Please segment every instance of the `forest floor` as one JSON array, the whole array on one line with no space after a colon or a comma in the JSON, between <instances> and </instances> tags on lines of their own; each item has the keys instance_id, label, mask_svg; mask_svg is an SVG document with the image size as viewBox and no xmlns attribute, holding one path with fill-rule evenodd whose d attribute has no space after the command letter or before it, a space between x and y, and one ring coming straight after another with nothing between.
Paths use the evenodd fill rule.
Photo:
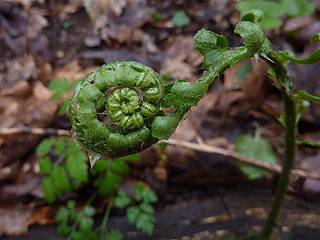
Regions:
<instances>
[{"instance_id":1,"label":"forest floor","mask_svg":"<svg viewBox=\"0 0 320 240\"><path fill-rule=\"evenodd\" d=\"M0 130L19 127L71 130L71 124L66 113L60 113L59 109L65 98L71 95L71 90L59 99L53 99L53 92L47 87L54 78L66 78L70 84L77 79L84 79L87 74L101 65L116 61L136 61L144 63L160 74L170 73L170 81L184 79L195 82L203 73L202 65L203 57L193 49L193 36L202 28L224 35L228 38L229 45L237 47L243 44L241 38L233 33L234 27L240 20L240 14L235 8L236 1L228 0L187 1L121 0L116 1L38 0L0 1ZM248 180L239 169L237 162L231 157L168 145L163 151L168 161L160 160L158 147L154 146L140 153L142 160L132 164L130 174L124 178L124 185L142 182L156 191L159 201L155 206L156 225L152 237L139 231L133 225L128 223L122 211L112 210L107 226L122 231L126 239L217 239L228 234L232 240L238 235L245 235L250 239L258 239L256 232L261 231L271 205L278 177L276 172L256 180ZM216 80L198 106L191 109L186 120L182 121L171 139L217 146L233 151L236 139L247 132L253 136L258 126L263 138L267 139L274 149L277 161L280 166L283 149L283 127L277 119L281 114L282 105L280 93L266 74L267 66L261 60L250 59L235 65ZM27 130L16 134L0 135L0 239L62 239L57 232L54 217L58 209L69 199L76 199L79 204L86 202L92 193L89 185L84 184L81 189L63 197L51 205L47 204L42 188L38 162L39 158L35 150L41 140L49 134L30 134ZM277 239L320 239L320 180L299 178L292 178L289 193L276 230L282 235ZM265 31L274 48L290 50L300 57L308 56L319 45L313 46L309 38L320 29L320 4L314 0L318 6L313 14L286 20L284 26L279 29ZM320 65L302 66L290 63L289 68L296 91L303 90L320 97ZM302 115L299 130L299 139L320 142L320 107L313 103ZM297 150L296 167L314 172L320 172L320 152L317 148L302 146ZM183 9L188 15L191 22L179 28L172 19L175 13ZM102 221L102 215L108 200L99 198L99 202L94 205L98 213L95 217L95 225ZM242 70L249 67L250 71L241 75ZM91 3L84 6L83 2Z\"/></svg>"}]
</instances>

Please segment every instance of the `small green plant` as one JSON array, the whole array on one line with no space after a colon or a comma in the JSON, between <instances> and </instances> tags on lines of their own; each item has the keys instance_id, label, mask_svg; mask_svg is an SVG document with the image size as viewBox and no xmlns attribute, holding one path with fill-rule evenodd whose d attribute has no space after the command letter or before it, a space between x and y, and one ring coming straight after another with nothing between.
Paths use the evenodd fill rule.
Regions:
<instances>
[{"instance_id":1,"label":"small green plant","mask_svg":"<svg viewBox=\"0 0 320 240\"><path fill-rule=\"evenodd\" d=\"M157 11L156 11L152 13L152 16L151 16L154 22L159 22L163 19L162 18L161 14Z\"/></svg>"},{"instance_id":2,"label":"small green plant","mask_svg":"<svg viewBox=\"0 0 320 240\"><path fill-rule=\"evenodd\" d=\"M183 10L178 10L180 11L175 12L172 18L172 21L176 26L182 28L180 27L188 26L191 22L191 20L188 14Z\"/></svg>"},{"instance_id":3,"label":"small green plant","mask_svg":"<svg viewBox=\"0 0 320 240\"><path fill-rule=\"evenodd\" d=\"M316 8L315 3L312 3L307 0L278 0L274 1L268 0L246 0L236 3L236 9L240 12L242 16L247 12L253 9L259 9L264 12L264 17L260 24L262 28L267 29L272 29L277 28L282 26L284 22L281 18L284 14L285 15L290 18L301 16L312 13Z\"/></svg>"},{"instance_id":4,"label":"small green plant","mask_svg":"<svg viewBox=\"0 0 320 240\"><path fill-rule=\"evenodd\" d=\"M102 228L102 225L96 229L93 228L94 222L93 216L95 213L95 209L87 204L78 210L76 207L76 201L72 200L69 200L66 207L61 207L57 213L55 218L58 225L58 232L62 235L66 236L66 239L71 240L80 240L84 239L93 240L119 240L123 239L122 233L114 229L108 231L104 228ZM109 207L105 213L109 213Z\"/></svg>"},{"instance_id":5,"label":"small green plant","mask_svg":"<svg viewBox=\"0 0 320 240\"><path fill-rule=\"evenodd\" d=\"M101 194L106 195L115 194L117 190L117 187L121 185L122 181L120 175L125 175L129 174L130 170L129 166L127 162L134 161L138 161L141 159L139 154L135 154L124 157L121 157L116 159L110 160L112 159L106 160L102 159L95 164L92 170L92 174L96 176L96 178L93 182L93 186L96 187Z\"/></svg>"},{"instance_id":6,"label":"small green plant","mask_svg":"<svg viewBox=\"0 0 320 240\"><path fill-rule=\"evenodd\" d=\"M140 154L136 154L112 160L101 160L96 163L91 172L92 183L88 183L89 173L88 158L82 150L73 141L66 137L53 137L43 139L37 147L36 152L40 157L39 161L40 173L43 174L42 185L47 202L51 204L54 202L66 192L78 191L82 184L92 184L92 188L97 189L97 192L92 195L86 204L82 207L76 207L76 200L69 200L66 206L61 206L56 215L56 220L58 224L58 232L66 237L66 239L82 239L117 240L123 239L123 235L118 231L113 229L107 231L106 226L111 207L114 203L113 196L117 194L115 207L122 208L130 204L140 203L134 206L128 207L127 216L130 223L136 223L137 228L150 234L153 230L155 218L153 217L154 211L151 204L156 202L157 198L153 190L149 189L144 189L142 185L138 184L133 186L134 192L134 196L127 205L123 205L124 196L122 191L118 192L118 188L122 182L121 175L127 175L130 171L128 162L141 160ZM93 229L95 209L90 205L97 195L101 194L105 196L111 196L105 215L103 223L97 229Z\"/></svg>"},{"instance_id":7,"label":"small green plant","mask_svg":"<svg viewBox=\"0 0 320 240\"><path fill-rule=\"evenodd\" d=\"M39 163L40 171L43 175L42 181L42 185L46 199L49 203L53 203L65 191L73 191L77 189L81 183L85 183L88 182L88 174L87 157L73 141L68 141L66 137L53 137L42 140L39 144L35 152L40 156Z\"/></svg>"},{"instance_id":8,"label":"small green plant","mask_svg":"<svg viewBox=\"0 0 320 240\"><path fill-rule=\"evenodd\" d=\"M261 137L260 129L257 127L255 137L253 137L249 134L244 134L237 138L235 145L235 151L244 155L250 157L266 162L273 164L275 164L276 160L274 152L270 143L265 139ZM253 166L245 163L239 162L238 164L242 172L250 179L256 179L266 175L268 175L271 173L269 171Z\"/></svg>"},{"instance_id":9,"label":"small green plant","mask_svg":"<svg viewBox=\"0 0 320 240\"><path fill-rule=\"evenodd\" d=\"M115 199L115 204L118 208L122 208L127 207L126 214L127 218L130 223L135 223L136 227L150 234L151 234L154 228L155 218L153 215L154 213L154 207L150 204L158 201L157 197L155 193L152 189L144 189L144 184L137 184L133 186L134 193L132 197L128 196L125 191L119 191Z\"/></svg>"},{"instance_id":10,"label":"small green plant","mask_svg":"<svg viewBox=\"0 0 320 240\"><path fill-rule=\"evenodd\" d=\"M54 78L49 84L49 89L55 92L53 95L53 99L59 99L63 97L70 91L74 91L77 85L81 80L82 79L79 79L75 80L71 85L67 78ZM61 114L65 114L67 111L67 106L68 106L70 101L70 97L66 97L62 104L61 105L59 111Z\"/></svg>"}]
</instances>

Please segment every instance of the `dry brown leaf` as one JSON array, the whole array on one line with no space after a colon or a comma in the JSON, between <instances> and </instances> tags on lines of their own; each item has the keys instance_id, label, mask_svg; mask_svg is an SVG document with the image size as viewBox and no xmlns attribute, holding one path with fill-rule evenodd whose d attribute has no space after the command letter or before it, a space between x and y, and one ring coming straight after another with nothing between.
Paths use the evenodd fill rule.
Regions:
<instances>
[{"instance_id":1,"label":"dry brown leaf","mask_svg":"<svg viewBox=\"0 0 320 240\"><path fill-rule=\"evenodd\" d=\"M28 220L31 215L31 209L23 205L17 204L15 206L11 206L7 207L3 206L0 207L0 236L1 234L14 235L20 235L26 233L27 233L28 227Z\"/></svg>"},{"instance_id":2,"label":"dry brown leaf","mask_svg":"<svg viewBox=\"0 0 320 240\"><path fill-rule=\"evenodd\" d=\"M0 115L0 127L34 126L41 127L47 127L54 121L57 116L56 112L58 108L58 103L51 98L52 92L41 83L38 81L33 84L32 92L22 97L13 97L9 96L5 97L0 97L0 108L3 114ZM5 142L1 145L0 152L0 166L8 162L16 160L35 146L40 137L33 135L14 135L10 136L1 136L0 139Z\"/></svg>"}]
</instances>

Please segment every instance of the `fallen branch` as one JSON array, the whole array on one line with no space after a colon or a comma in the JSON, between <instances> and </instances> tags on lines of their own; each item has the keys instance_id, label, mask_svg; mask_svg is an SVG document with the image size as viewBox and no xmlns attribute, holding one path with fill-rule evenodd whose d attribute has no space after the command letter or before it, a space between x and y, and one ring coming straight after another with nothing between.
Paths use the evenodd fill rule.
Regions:
<instances>
[{"instance_id":1,"label":"fallen branch","mask_svg":"<svg viewBox=\"0 0 320 240\"><path fill-rule=\"evenodd\" d=\"M206 144L202 142L198 144L179 140L170 140L162 140L158 142L171 145L178 147L182 147L193 150L197 151L217 154L235 159L235 160L266 169L275 173L280 174L282 170L281 166L277 164L272 164L248 157L238 153L231 150L226 149ZM48 129L42 128L18 127L13 128L0 128L0 135L9 135L22 133L23 134L27 134L45 135L56 136L70 136L70 132L68 130L60 129L46 128ZM291 171L291 174L302 178L319 179L320 181L320 173L310 172L300 169L295 169Z\"/></svg>"},{"instance_id":2,"label":"fallen branch","mask_svg":"<svg viewBox=\"0 0 320 240\"><path fill-rule=\"evenodd\" d=\"M204 143L200 144L193 143L179 140L161 140L159 143L169 144L178 147L182 147L193 150L202 152L213 153L232 158L236 160L269 170L278 174L280 174L282 170L281 166L277 164L272 164L248 157L238 153L231 150L226 149L210 145ZM291 174L302 178L319 179L320 181L320 174L313 172L308 172L304 170L300 169L295 169L291 171Z\"/></svg>"}]
</instances>

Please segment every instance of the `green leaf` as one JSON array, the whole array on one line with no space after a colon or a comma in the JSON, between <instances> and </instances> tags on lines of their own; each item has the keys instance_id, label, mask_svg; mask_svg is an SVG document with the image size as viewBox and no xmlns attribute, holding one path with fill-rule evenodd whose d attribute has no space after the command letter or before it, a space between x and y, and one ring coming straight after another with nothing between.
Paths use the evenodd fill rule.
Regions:
<instances>
[{"instance_id":1,"label":"green leaf","mask_svg":"<svg viewBox=\"0 0 320 240\"><path fill-rule=\"evenodd\" d=\"M184 11L182 10L175 12L173 17L172 20L172 21L175 25L179 27L183 27L189 25L191 22L189 15Z\"/></svg>"},{"instance_id":2,"label":"green leaf","mask_svg":"<svg viewBox=\"0 0 320 240\"><path fill-rule=\"evenodd\" d=\"M142 202L139 206L142 211L147 213L152 214L154 213L154 209L153 206L148 203L144 202Z\"/></svg>"},{"instance_id":3,"label":"green leaf","mask_svg":"<svg viewBox=\"0 0 320 240\"><path fill-rule=\"evenodd\" d=\"M292 52L286 51L287 52L281 51L279 51L279 53L284 59L301 64L314 64L320 62L320 45L316 50L316 51L312 53L309 57L303 59L295 58ZM320 38L320 33L317 33L313 35L310 40L313 45L314 41L319 40Z\"/></svg>"},{"instance_id":4,"label":"green leaf","mask_svg":"<svg viewBox=\"0 0 320 240\"><path fill-rule=\"evenodd\" d=\"M56 200L56 187L53 182L51 177L47 176L46 176L44 177L43 177L41 182L42 186L45 196L46 201L51 204L52 203Z\"/></svg>"},{"instance_id":5,"label":"green leaf","mask_svg":"<svg viewBox=\"0 0 320 240\"><path fill-rule=\"evenodd\" d=\"M76 157L86 161L87 159L87 158L86 154L82 151L80 147L76 145L74 141L70 140L67 144L68 147L67 148L65 152L66 157L68 158L70 156L76 156Z\"/></svg>"},{"instance_id":6,"label":"green leaf","mask_svg":"<svg viewBox=\"0 0 320 240\"><path fill-rule=\"evenodd\" d=\"M55 145L55 153L56 155L60 155L65 149L67 145L66 138L67 137L59 137L58 136L57 141Z\"/></svg>"},{"instance_id":7,"label":"green leaf","mask_svg":"<svg viewBox=\"0 0 320 240\"><path fill-rule=\"evenodd\" d=\"M265 41L265 35L259 24L254 23L247 21L243 21L238 23L234 31L235 33L240 35L244 40L246 48L248 53L248 57L252 56L256 53L258 53L263 46Z\"/></svg>"},{"instance_id":8,"label":"green leaf","mask_svg":"<svg viewBox=\"0 0 320 240\"><path fill-rule=\"evenodd\" d=\"M95 163L92 170L94 170L98 172L103 172L109 168L109 163L108 161L110 160L101 159Z\"/></svg>"},{"instance_id":9,"label":"green leaf","mask_svg":"<svg viewBox=\"0 0 320 240\"><path fill-rule=\"evenodd\" d=\"M261 27L265 29L271 29L280 27L283 23L284 22L278 18L285 13L285 9L278 3L273 1L255 0L249 0L247 1L242 1L237 3L236 5L236 9L240 12L241 16L243 16L250 11L254 9L258 9L262 11L264 16L264 17L260 23ZM248 20L248 15L244 18Z\"/></svg>"},{"instance_id":10,"label":"green leaf","mask_svg":"<svg viewBox=\"0 0 320 240\"><path fill-rule=\"evenodd\" d=\"M53 171L51 177L55 180L57 187L58 187L63 190L67 191L71 191L72 189L71 184L69 180L69 177L67 176L67 172L64 166L58 165L60 166L56 166Z\"/></svg>"},{"instance_id":11,"label":"green leaf","mask_svg":"<svg viewBox=\"0 0 320 240\"><path fill-rule=\"evenodd\" d=\"M65 151L66 161L66 166L68 171L70 175L76 179L81 181L82 182L87 182L88 180L88 170L87 157L77 145L71 140L67 143L67 147Z\"/></svg>"},{"instance_id":12,"label":"green leaf","mask_svg":"<svg viewBox=\"0 0 320 240\"><path fill-rule=\"evenodd\" d=\"M39 159L39 163L40 173L49 175L51 173L53 166L53 164L49 156L46 156L46 157Z\"/></svg>"},{"instance_id":13,"label":"green leaf","mask_svg":"<svg viewBox=\"0 0 320 240\"><path fill-rule=\"evenodd\" d=\"M71 210L75 210L76 205L76 201L74 200L68 200L67 205L68 209Z\"/></svg>"},{"instance_id":14,"label":"green leaf","mask_svg":"<svg viewBox=\"0 0 320 240\"><path fill-rule=\"evenodd\" d=\"M69 211L66 207L62 206L64 207L60 207L55 217L55 220L58 222L67 223L68 221L69 215Z\"/></svg>"},{"instance_id":15,"label":"green leaf","mask_svg":"<svg viewBox=\"0 0 320 240\"><path fill-rule=\"evenodd\" d=\"M131 201L131 200L127 195L125 192L126 191L118 191L118 194L116 198L115 199L115 206L119 208L123 208L129 205Z\"/></svg>"},{"instance_id":16,"label":"green leaf","mask_svg":"<svg viewBox=\"0 0 320 240\"><path fill-rule=\"evenodd\" d=\"M161 14L157 11L153 12L151 16L152 16L152 20L155 22L160 22L162 18Z\"/></svg>"},{"instance_id":17,"label":"green leaf","mask_svg":"<svg viewBox=\"0 0 320 240\"><path fill-rule=\"evenodd\" d=\"M141 195L143 200L144 201L148 203L150 202L153 203L157 202L158 200L157 196L154 190L149 188L150 189L144 189L146 190L142 191Z\"/></svg>"},{"instance_id":18,"label":"green leaf","mask_svg":"<svg viewBox=\"0 0 320 240\"><path fill-rule=\"evenodd\" d=\"M81 216L79 213L78 217L79 225L80 230L83 231L88 231L92 230L92 227L94 223L94 220L90 217L85 216L81 214Z\"/></svg>"},{"instance_id":19,"label":"green leaf","mask_svg":"<svg viewBox=\"0 0 320 240\"><path fill-rule=\"evenodd\" d=\"M67 205L67 207L69 211L69 216L70 220L75 220L77 215L76 206L76 201L71 199L72 200L68 200Z\"/></svg>"},{"instance_id":20,"label":"green leaf","mask_svg":"<svg viewBox=\"0 0 320 240\"><path fill-rule=\"evenodd\" d=\"M71 98L69 97L67 98L66 98L62 104L59 109L59 113L63 114L67 113L67 108L70 102Z\"/></svg>"},{"instance_id":21,"label":"green leaf","mask_svg":"<svg viewBox=\"0 0 320 240\"><path fill-rule=\"evenodd\" d=\"M88 182L88 165L86 161L82 158L77 157L77 155L73 156L73 155L69 156L68 155L66 162L66 167L70 175L76 179L80 180L82 182Z\"/></svg>"},{"instance_id":22,"label":"green leaf","mask_svg":"<svg viewBox=\"0 0 320 240\"><path fill-rule=\"evenodd\" d=\"M145 213L140 213L136 221L136 226L138 229L142 229L143 231L149 233L147 234L151 234L154 228L155 217L152 215Z\"/></svg>"},{"instance_id":23,"label":"green leaf","mask_svg":"<svg viewBox=\"0 0 320 240\"><path fill-rule=\"evenodd\" d=\"M214 64L217 60L223 57L226 53L228 49L228 42L226 37L212 32L204 29L200 29L194 37L194 43L193 48L199 52L204 56L204 60L203 67L205 68L209 67Z\"/></svg>"},{"instance_id":24,"label":"green leaf","mask_svg":"<svg viewBox=\"0 0 320 240\"><path fill-rule=\"evenodd\" d=\"M130 223L134 223L138 218L141 213L141 211L139 207L137 206L129 206L131 207L127 208L126 215L127 218Z\"/></svg>"},{"instance_id":25,"label":"green leaf","mask_svg":"<svg viewBox=\"0 0 320 240\"><path fill-rule=\"evenodd\" d=\"M104 239L107 240L122 240L124 237L122 233L114 229L111 229L109 232L108 236Z\"/></svg>"},{"instance_id":26,"label":"green leaf","mask_svg":"<svg viewBox=\"0 0 320 240\"><path fill-rule=\"evenodd\" d=\"M272 147L268 141L262 138L261 137L258 128L255 138L248 134L241 135L236 141L235 146L235 151L248 157L251 157L268 163L275 164L276 162L275 155L273 151ZM244 163L239 162L239 166L243 173L250 179L256 179L269 174L269 171Z\"/></svg>"},{"instance_id":27,"label":"green leaf","mask_svg":"<svg viewBox=\"0 0 320 240\"><path fill-rule=\"evenodd\" d=\"M64 235L68 235L71 229L72 228L68 226L67 223L62 223L58 225L57 230L59 234Z\"/></svg>"},{"instance_id":28,"label":"green leaf","mask_svg":"<svg viewBox=\"0 0 320 240\"><path fill-rule=\"evenodd\" d=\"M142 201L142 194L144 187L144 185L140 183L133 185L134 193L134 199L137 201Z\"/></svg>"},{"instance_id":29,"label":"green leaf","mask_svg":"<svg viewBox=\"0 0 320 240\"><path fill-rule=\"evenodd\" d=\"M94 210L96 209L90 206L86 206L83 208L83 212L84 212L86 216L93 216L94 215L96 211Z\"/></svg>"},{"instance_id":30,"label":"green leaf","mask_svg":"<svg viewBox=\"0 0 320 240\"><path fill-rule=\"evenodd\" d=\"M50 90L54 90L55 92L53 96L54 99L58 99L62 97L64 94L68 92L69 85L69 81L65 78L62 79L58 78L54 78L49 84L49 88Z\"/></svg>"},{"instance_id":31,"label":"green leaf","mask_svg":"<svg viewBox=\"0 0 320 240\"><path fill-rule=\"evenodd\" d=\"M54 144L55 142L55 138L53 137L51 138L47 138L42 140L38 145L36 149L36 153L40 155L44 156L48 154L51 148Z\"/></svg>"},{"instance_id":32,"label":"green leaf","mask_svg":"<svg viewBox=\"0 0 320 240\"><path fill-rule=\"evenodd\" d=\"M69 237L68 235L68 240L83 240L83 234L81 234L81 232L75 230L71 232L70 235Z\"/></svg>"},{"instance_id":33,"label":"green leaf","mask_svg":"<svg viewBox=\"0 0 320 240\"><path fill-rule=\"evenodd\" d=\"M262 11L259 9L252 9L248 11L242 16L241 22L242 21L249 21L255 23L261 22L263 20L264 16L263 11Z\"/></svg>"},{"instance_id":34,"label":"green leaf","mask_svg":"<svg viewBox=\"0 0 320 240\"><path fill-rule=\"evenodd\" d=\"M117 173L125 175L129 173L130 172L130 168L126 162L124 160L120 159L114 159L113 161L112 159L111 166L111 170Z\"/></svg>"},{"instance_id":35,"label":"green leaf","mask_svg":"<svg viewBox=\"0 0 320 240\"><path fill-rule=\"evenodd\" d=\"M103 194L104 195L108 195L112 194L121 183L122 182L120 177L119 176L115 174L110 171L108 172L107 172L105 176L102 180L99 187L99 192Z\"/></svg>"},{"instance_id":36,"label":"green leaf","mask_svg":"<svg viewBox=\"0 0 320 240\"><path fill-rule=\"evenodd\" d=\"M316 4L314 3L312 3L307 0L278 0L279 3L283 5L281 7L284 9L286 14L290 17L294 17L301 16L312 13L316 8Z\"/></svg>"}]
</instances>

